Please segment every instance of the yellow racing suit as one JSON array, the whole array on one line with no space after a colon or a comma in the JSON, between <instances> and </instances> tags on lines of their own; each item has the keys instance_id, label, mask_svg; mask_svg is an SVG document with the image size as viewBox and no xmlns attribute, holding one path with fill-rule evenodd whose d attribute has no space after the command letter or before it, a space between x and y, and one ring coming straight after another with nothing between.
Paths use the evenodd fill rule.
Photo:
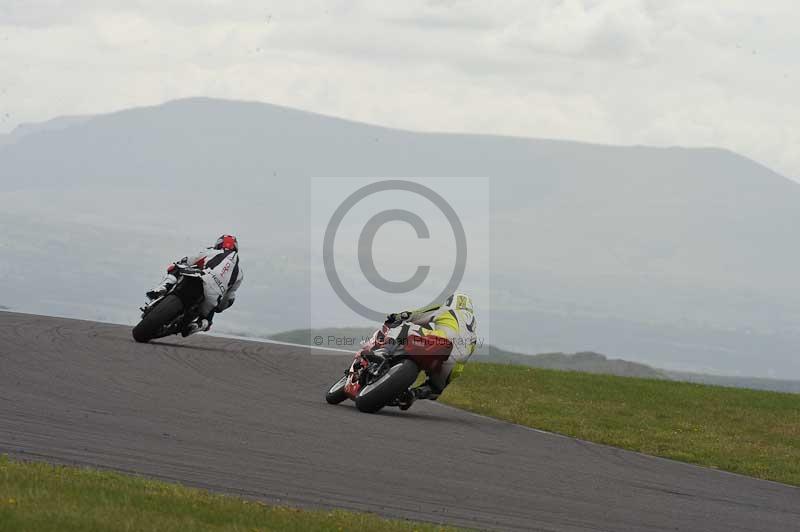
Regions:
<instances>
[{"instance_id":1,"label":"yellow racing suit","mask_svg":"<svg viewBox=\"0 0 800 532\"><path fill-rule=\"evenodd\" d=\"M477 324L471 298L464 293L454 293L442 304L405 312L400 314L404 322L410 325L408 333L426 337L433 336L445 338L453 344L449 357L436 372L429 373L426 382L418 388L412 390L416 398L436 399L449 383L460 375L466 363L475 350L477 343Z\"/></svg>"}]
</instances>

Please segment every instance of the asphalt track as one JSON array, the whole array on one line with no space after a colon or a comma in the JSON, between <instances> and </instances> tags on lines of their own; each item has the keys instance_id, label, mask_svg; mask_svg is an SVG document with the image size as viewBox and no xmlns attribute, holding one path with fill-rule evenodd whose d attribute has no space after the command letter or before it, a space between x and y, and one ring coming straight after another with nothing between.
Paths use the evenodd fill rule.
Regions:
<instances>
[{"instance_id":1,"label":"asphalt track","mask_svg":"<svg viewBox=\"0 0 800 532\"><path fill-rule=\"evenodd\" d=\"M350 356L303 348L212 337L174 338L143 346L132 342L129 327L73 320L0 312L0 451L19 458L88 465L125 471L285 504L367 510L390 516L485 528L573 531L597 530L800 531L800 489L655 458L515 426L428 402L403 413L393 409L378 415L359 414L349 403L329 407L322 398L329 385L340 375Z\"/></svg>"}]
</instances>

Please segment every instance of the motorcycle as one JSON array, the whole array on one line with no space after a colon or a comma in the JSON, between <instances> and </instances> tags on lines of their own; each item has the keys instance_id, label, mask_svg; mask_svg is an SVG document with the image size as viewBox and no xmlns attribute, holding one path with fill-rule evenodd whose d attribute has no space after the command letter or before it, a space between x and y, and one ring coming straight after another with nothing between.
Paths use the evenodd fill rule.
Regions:
<instances>
[{"instance_id":1,"label":"motorcycle","mask_svg":"<svg viewBox=\"0 0 800 532\"><path fill-rule=\"evenodd\" d=\"M176 263L176 268L171 272L176 276L177 280L165 293L140 308L142 312L141 321L133 328L132 335L135 341L145 343L151 340L179 333L199 316L198 309L205 296L203 280L204 271L195 267Z\"/></svg>"},{"instance_id":2,"label":"motorcycle","mask_svg":"<svg viewBox=\"0 0 800 532\"><path fill-rule=\"evenodd\" d=\"M428 372L437 370L449 356L449 349L439 349L444 341L440 338L424 338L407 335L408 325L403 325L392 329L385 323L362 347L341 379L331 386L326 395L326 401L330 404L338 404L347 399L354 401L356 408L362 412L375 413L387 406L400 406L400 398L415 381L421 370Z\"/></svg>"}]
</instances>

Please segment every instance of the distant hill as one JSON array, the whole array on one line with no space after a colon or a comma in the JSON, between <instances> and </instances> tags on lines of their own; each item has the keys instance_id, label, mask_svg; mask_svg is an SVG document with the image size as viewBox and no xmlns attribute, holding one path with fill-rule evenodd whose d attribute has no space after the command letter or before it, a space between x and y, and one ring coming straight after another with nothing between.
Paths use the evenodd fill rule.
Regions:
<instances>
[{"instance_id":1,"label":"distant hill","mask_svg":"<svg viewBox=\"0 0 800 532\"><path fill-rule=\"evenodd\" d=\"M619 359L609 359L604 355L590 351L571 354L561 353L547 353L528 355L500 350L490 346L490 354L476 353L474 360L478 361L524 365L542 368L585 372L647 378L667 378L666 373L643 364Z\"/></svg>"},{"instance_id":2,"label":"distant hill","mask_svg":"<svg viewBox=\"0 0 800 532\"><path fill-rule=\"evenodd\" d=\"M510 352L490 346L483 346L472 358L472 360L498 363L517 364L550 369L568 370L650 378L667 378L664 373L642 364L621 360L611 360L598 353L586 352L572 354L554 353L531 355ZM289 331L268 336L272 340L309 345L347 349L369 339L374 331L369 328L329 328L312 330L304 329Z\"/></svg>"},{"instance_id":3,"label":"distant hill","mask_svg":"<svg viewBox=\"0 0 800 532\"><path fill-rule=\"evenodd\" d=\"M800 381L795 380L775 379L713 375L684 372L666 372L669 378L674 380L729 387L756 389L781 392L796 393L800 393Z\"/></svg>"},{"instance_id":4,"label":"distant hill","mask_svg":"<svg viewBox=\"0 0 800 532\"><path fill-rule=\"evenodd\" d=\"M396 130L262 103L194 98L90 117L67 118L24 128L0 144L0 193L5 201L0 216L0 284L6 303L19 310L129 323L136 319L143 292L159 280L165 263L207 244L221 232L236 231L241 238L246 279L236 306L218 321L257 334L318 325L309 323L309 280L320 274L309 258L310 178L327 176L380 177L490 177L491 253L482 259L491 279L491 343L512 351L559 352L596 351L671 370L800 378L800 298L796 269L800 256L795 233L800 224L800 185L751 160L725 150L595 145L568 141ZM331 315L330 325L349 325L352 319ZM460 200L455 186L450 201Z\"/></svg>"},{"instance_id":5,"label":"distant hill","mask_svg":"<svg viewBox=\"0 0 800 532\"><path fill-rule=\"evenodd\" d=\"M794 393L800 393L800 381L775 379L722 376L685 372L666 371L638 363L619 359L609 359L604 355L592 352L564 353L546 353L530 355L508 351L491 346L484 346L470 360L505 364L522 365L542 368L645 378L653 378L707 384L730 387L755 389ZM301 329L270 335L268 339L304 345L319 345L350 350L371 336L373 330L368 328L348 327L347 328ZM323 339L321 345L314 341L318 336Z\"/></svg>"},{"instance_id":6,"label":"distant hill","mask_svg":"<svg viewBox=\"0 0 800 532\"><path fill-rule=\"evenodd\" d=\"M339 328L301 329L292 330L269 335L266 338L273 340L304 345L316 345L321 347L340 348L348 350L353 346L357 346L371 338L376 329L356 327L343 327ZM315 340L315 338L322 338L321 343Z\"/></svg>"},{"instance_id":7,"label":"distant hill","mask_svg":"<svg viewBox=\"0 0 800 532\"><path fill-rule=\"evenodd\" d=\"M55 118L51 120L40 123L31 123L21 124L8 134L0 134L0 146L7 144L11 144L21 139L26 136L36 133L50 131L55 131L79 124L88 121L92 117L89 115L81 116L70 116Z\"/></svg>"}]
</instances>

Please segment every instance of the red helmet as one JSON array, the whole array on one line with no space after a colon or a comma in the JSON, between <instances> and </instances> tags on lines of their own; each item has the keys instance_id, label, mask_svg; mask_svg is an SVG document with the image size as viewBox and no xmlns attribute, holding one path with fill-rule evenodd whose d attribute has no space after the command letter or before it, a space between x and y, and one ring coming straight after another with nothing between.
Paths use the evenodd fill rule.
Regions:
<instances>
[{"instance_id":1,"label":"red helmet","mask_svg":"<svg viewBox=\"0 0 800 532\"><path fill-rule=\"evenodd\" d=\"M238 251L238 243L236 237L232 235L221 235L217 240L214 246L213 245L214 249L223 250L231 250Z\"/></svg>"}]
</instances>

